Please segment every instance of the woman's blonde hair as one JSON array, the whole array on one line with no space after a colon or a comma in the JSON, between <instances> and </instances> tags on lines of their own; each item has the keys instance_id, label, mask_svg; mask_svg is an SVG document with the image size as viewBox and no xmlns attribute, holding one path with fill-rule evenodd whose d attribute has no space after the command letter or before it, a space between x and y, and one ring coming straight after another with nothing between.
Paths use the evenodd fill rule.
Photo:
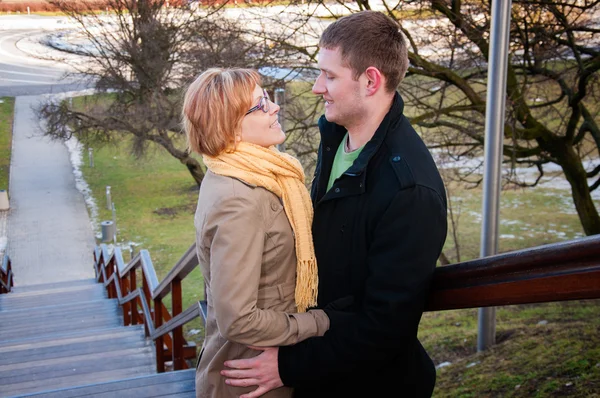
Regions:
<instances>
[{"instance_id":1,"label":"woman's blonde hair","mask_svg":"<svg viewBox=\"0 0 600 398\"><path fill-rule=\"evenodd\" d=\"M251 108L254 99L252 94L256 86L261 84L260 76L255 70L238 68L210 68L198 76L189 86L185 93L182 114L184 129L186 133L189 149L200 154L205 154L214 157L226 150L232 149L235 142L235 134L241 130L241 123L247 111Z\"/></svg>"}]
</instances>

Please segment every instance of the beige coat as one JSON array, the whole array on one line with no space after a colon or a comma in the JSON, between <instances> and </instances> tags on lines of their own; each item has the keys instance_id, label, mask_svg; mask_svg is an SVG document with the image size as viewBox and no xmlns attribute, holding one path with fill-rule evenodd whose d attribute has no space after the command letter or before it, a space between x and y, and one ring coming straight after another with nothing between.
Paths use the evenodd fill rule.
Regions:
<instances>
[{"instance_id":1,"label":"beige coat","mask_svg":"<svg viewBox=\"0 0 600 398\"><path fill-rule=\"evenodd\" d=\"M201 185L195 219L197 252L207 289L208 312L205 328L205 337L196 374L196 396L203 398L233 398L256 389L256 387L242 388L228 386L224 382L225 378L219 374L225 360L252 357L258 355L258 351L249 349L247 345L262 346L291 345L312 336L323 335L329 327L329 320L322 310L314 310L298 314L294 300L296 260L293 232L280 200L276 195L260 187L252 186L234 178L221 176L208 171ZM262 396L271 398L291 396L291 388L281 387Z\"/></svg>"}]
</instances>

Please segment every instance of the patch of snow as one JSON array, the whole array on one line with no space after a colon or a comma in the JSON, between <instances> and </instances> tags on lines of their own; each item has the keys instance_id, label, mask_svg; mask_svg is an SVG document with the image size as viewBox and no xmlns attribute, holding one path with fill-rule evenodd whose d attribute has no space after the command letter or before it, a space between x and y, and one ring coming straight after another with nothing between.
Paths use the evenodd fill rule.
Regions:
<instances>
[{"instance_id":1,"label":"patch of snow","mask_svg":"<svg viewBox=\"0 0 600 398\"><path fill-rule=\"evenodd\" d=\"M83 176L81 169L83 162L82 158L83 146L75 136L73 136L69 139L64 141L64 142L70 153L70 158L73 168L73 173L75 177L76 188L81 192L84 197L84 199L89 211L91 225L94 231L98 231L99 227L98 220L98 207L89 186Z\"/></svg>"},{"instance_id":2,"label":"patch of snow","mask_svg":"<svg viewBox=\"0 0 600 398\"><path fill-rule=\"evenodd\" d=\"M498 238L503 239L515 239L515 235L511 234L502 234L498 236L500 237Z\"/></svg>"},{"instance_id":3,"label":"patch of snow","mask_svg":"<svg viewBox=\"0 0 600 398\"><path fill-rule=\"evenodd\" d=\"M510 225L521 224L522 222L523 221L515 220L501 220L500 223L502 225Z\"/></svg>"},{"instance_id":4,"label":"patch of snow","mask_svg":"<svg viewBox=\"0 0 600 398\"><path fill-rule=\"evenodd\" d=\"M447 362L443 362L439 364L434 368L439 369L440 369L444 367L446 367L452 365L452 364L453 363L445 361Z\"/></svg>"}]
</instances>

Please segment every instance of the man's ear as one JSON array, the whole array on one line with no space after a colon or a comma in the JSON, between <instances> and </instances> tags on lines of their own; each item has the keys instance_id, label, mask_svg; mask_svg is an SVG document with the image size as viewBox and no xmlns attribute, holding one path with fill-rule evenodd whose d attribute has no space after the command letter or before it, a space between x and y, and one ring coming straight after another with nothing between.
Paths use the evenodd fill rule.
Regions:
<instances>
[{"instance_id":1,"label":"man's ear","mask_svg":"<svg viewBox=\"0 0 600 398\"><path fill-rule=\"evenodd\" d=\"M372 95L376 94L378 90L383 89L384 82L384 78L381 72L375 67L368 67L364 73L367 81L367 85L366 90L368 95Z\"/></svg>"}]
</instances>

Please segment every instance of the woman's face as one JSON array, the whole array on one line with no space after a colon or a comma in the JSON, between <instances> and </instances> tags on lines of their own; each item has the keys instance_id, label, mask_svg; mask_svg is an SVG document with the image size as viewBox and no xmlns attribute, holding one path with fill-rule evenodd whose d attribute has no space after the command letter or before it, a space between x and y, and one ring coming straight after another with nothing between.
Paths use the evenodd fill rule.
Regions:
<instances>
[{"instance_id":1,"label":"woman's face","mask_svg":"<svg viewBox=\"0 0 600 398\"><path fill-rule=\"evenodd\" d=\"M278 114L280 107L267 98L263 98L265 95L262 88L257 84L253 92L252 107L253 111L247 114L242 121L241 128L241 140L250 143L262 146L267 147L283 143L285 139L285 135L278 120ZM262 111L265 107L269 107L267 112Z\"/></svg>"}]
</instances>

